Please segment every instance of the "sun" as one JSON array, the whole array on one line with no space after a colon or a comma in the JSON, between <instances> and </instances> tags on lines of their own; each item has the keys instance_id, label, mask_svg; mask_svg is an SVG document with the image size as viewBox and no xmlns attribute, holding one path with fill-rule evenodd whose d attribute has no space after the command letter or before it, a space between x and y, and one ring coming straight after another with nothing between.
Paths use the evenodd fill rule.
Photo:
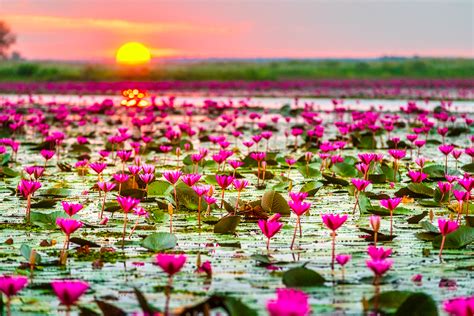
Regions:
<instances>
[{"instance_id":1,"label":"sun","mask_svg":"<svg viewBox=\"0 0 474 316\"><path fill-rule=\"evenodd\" d=\"M120 47L117 51L116 56L116 63L124 65L141 65L149 63L151 59L151 55L149 49L144 45L140 43L136 42L128 42Z\"/></svg>"}]
</instances>

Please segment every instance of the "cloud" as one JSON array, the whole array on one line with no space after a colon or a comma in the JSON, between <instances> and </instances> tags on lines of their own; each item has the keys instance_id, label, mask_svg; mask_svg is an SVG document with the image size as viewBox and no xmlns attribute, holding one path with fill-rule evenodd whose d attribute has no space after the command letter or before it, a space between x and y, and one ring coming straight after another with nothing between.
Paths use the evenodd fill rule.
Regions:
<instances>
[{"instance_id":1,"label":"cloud","mask_svg":"<svg viewBox=\"0 0 474 316\"><path fill-rule=\"evenodd\" d=\"M87 29L107 31L117 33L136 34L147 35L157 33L190 32L197 33L224 34L233 32L232 28L222 26L202 25L180 22L175 23L149 22L139 22L120 19L105 19L77 18L37 15L7 15L2 17L7 21L12 24L14 28L23 31L28 31L33 32L59 30L63 31L70 30L83 30Z\"/></svg>"}]
</instances>

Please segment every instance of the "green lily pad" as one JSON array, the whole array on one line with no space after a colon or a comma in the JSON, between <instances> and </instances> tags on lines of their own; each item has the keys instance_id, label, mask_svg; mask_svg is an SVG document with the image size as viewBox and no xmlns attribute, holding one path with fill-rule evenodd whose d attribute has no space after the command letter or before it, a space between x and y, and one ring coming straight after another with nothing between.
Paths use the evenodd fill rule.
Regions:
<instances>
[{"instance_id":1,"label":"green lily pad","mask_svg":"<svg viewBox=\"0 0 474 316\"><path fill-rule=\"evenodd\" d=\"M160 197L166 196L172 194L173 190L173 186L168 182L164 180L159 180L152 182L148 187L148 196L151 197L157 196Z\"/></svg>"},{"instance_id":2,"label":"green lily pad","mask_svg":"<svg viewBox=\"0 0 474 316\"><path fill-rule=\"evenodd\" d=\"M313 181L315 182L309 182L304 185L303 186L300 190L300 192L304 192L308 193L308 196L314 196L319 190L319 189L323 187L324 185L323 183L318 181Z\"/></svg>"},{"instance_id":3,"label":"green lily pad","mask_svg":"<svg viewBox=\"0 0 474 316\"><path fill-rule=\"evenodd\" d=\"M444 249L459 249L464 247L474 242L474 227L464 226L460 226L457 230L447 235L446 234L446 239ZM433 240L433 248L439 249L441 244L442 236L440 235Z\"/></svg>"},{"instance_id":4,"label":"green lily pad","mask_svg":"<svg viewBox=\"0 0 474 316\"><path fill-rule=\"evenodd\" d=\"M148 236L141 241L141 246L149 250L156 252L174 248L177 243L177 238L174 234L163 232L157 232L159 233L154 233Z\"/></svg>"},{"instance_id":5,"label":"green lily pad","mask_svg":"<svg viewBox=\"0 0 474 316\"><path fill-rule=\"evenodd\" d=\"M288 270L284 273L282 278L283 284L288 287L306 287L323 286L325 281L326 281L320 274L313 270L309 269L305 267L297 267Z\"/></svg>"},{"instance_id":6,"label":"green lily pad","mask_svg":"<svg viewBox=\"0 0 474 316\"><path fill-rule=\"evenodd\" d=\"M214 233L221 234L234 234L238 225L239 224L241 220L240 216L235 215L233 216L228 216L224 217L217 222L214 226Z\"/></svg>"},{"instance_id":7,"label":"green lily pad","mask_svg":"<svg viewBox=\"0 0 474 316\"><path fill-rule=\"evenodd\" d=\"M264 211L268 212L269 213L279 213L282 215L289 215L290 213L290 208L287 201L286 200L281 194L275 191L266 191L262 197L261 205Z\"/></svg>"}]
</instances>

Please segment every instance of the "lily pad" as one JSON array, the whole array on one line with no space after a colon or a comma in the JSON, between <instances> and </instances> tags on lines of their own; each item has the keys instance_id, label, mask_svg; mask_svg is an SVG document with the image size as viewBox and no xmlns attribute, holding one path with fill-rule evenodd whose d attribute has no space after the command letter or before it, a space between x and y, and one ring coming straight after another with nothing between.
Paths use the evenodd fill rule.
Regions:
<instances>
[{"instance_id":1,"label":"lily pad","mask_svg":"<svg viewBox=\"0 0 474 316\"><path fill-rule=\"evenodd\" d=\"M323 183L318 181L313 181L315 182L309 182L304 185L303 186L300 190L300 192L304 192L308 193L308 196L314 196L324 185Z\"/></svg>"},{"instance_id":2,"label":"lily pad","mask_svg":"<svg viewBox=\"0 0 474 316\"><path fill-rule=\"evenodd\" d=\"M154 233L148 236L141 241L141 246L147 249L152 251L157 252L164 250L171 249L175 247L177 243L177 238L174 234L163 232L157 232L159 233Z\"/></svg>"},{"instance_id":3,"label":"lily pad","mask_svg":"<svg viewBox=\"0 0 474 316\"><path fill-rule=\"evenodd\" d=\"M261 205L264 211L268 212L269 213L279 213L282 215L289 215L290 213L290 209L288 203L284 197L279 193L275 191L268 191L264 193L264 194L261 201Z\"/></svg>"},{"instance_id":4,"label":"lily pad","mask_svg":"<svg viewBox=\"0 0 474 316\"><path fill-rule=\"evenodd\" d=\"M446 239L444 249L459 249L464 247L474 242L474 227L464 226L460 226L457 230L447 235L446 234ZM441 244L442 236L440 235L433 240L433 248L439 249Z\"/></svg>"},{"instance_id":5,"label":"lily pad","mask_svg":"<svg viewBox=\"0 0 474 316\"><path fill-rule=\"evenodd\" d=\"M323 286L326 280L320 274L313 270L309 269L305 267L298 267L287 270L284 274L282 279L284 285L288 287L306 287Z\"/></svg>"},{"instance_id":6,"label":"lily pad","mask_svg":"<svg viewBox=\"0 0 474 316\"><path fill-rule=\"evenodd\" d=\"M228 216L224 217L217 222L214 226L214 233L223 234L234 234L238 225L239 224L241 220L240 216L234 215L232 216Z\"/></svg>"}]
</instances>

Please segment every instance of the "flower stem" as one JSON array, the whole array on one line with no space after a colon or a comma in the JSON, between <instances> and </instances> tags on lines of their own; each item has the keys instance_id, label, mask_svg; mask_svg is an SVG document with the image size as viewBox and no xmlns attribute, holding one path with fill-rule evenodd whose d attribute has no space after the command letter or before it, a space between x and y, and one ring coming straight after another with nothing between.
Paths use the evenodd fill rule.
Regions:
<instances>
[{"instance_id":1,"label":"flower stem","mask_svg":"<svg viewBox=\"0 0 474 316\"><path fill-rule=\"evenodd\" d=\"M127 222L127 212L125 212L124 215L124 223L123 228L122 245L122 249L124 249L125 242L125 238Z\"/></svg>"},{"instance_id":2,"label":"flower stem","mask_svg":"<svg viewBox=\"0 0 474 316\"><path fill-rule=\"evenodd\" d=\"M300 223L299 219L301 218L298 216L297 215L297 220L296 220L294 232L292 242L290 248L291 249L293 249L294 244L296 237L297 229Z\"/></svg>"},{"instance_id":3,"label":"flower stem","mask_svg":"<svg viewBox=\"0 0 474 316\"><path fill-rule=\"evenodd\" d=\"M441 244L440 246L439 257L441 260L442 254L442 253L444 246L446 238L446 235L443 235L442 238Z\"/></svg>"},{"instance_id":4,"label":"flower stem","mask_svg":"<svg viewBox=\"0 0 474 316\"><path fill-rule=\"evenodd\" d=\"M331 265L331 269L334 270L335 254L335 243L336 235L335 231L332 231L332 256Z\"/></svg>"}]
</instances>

